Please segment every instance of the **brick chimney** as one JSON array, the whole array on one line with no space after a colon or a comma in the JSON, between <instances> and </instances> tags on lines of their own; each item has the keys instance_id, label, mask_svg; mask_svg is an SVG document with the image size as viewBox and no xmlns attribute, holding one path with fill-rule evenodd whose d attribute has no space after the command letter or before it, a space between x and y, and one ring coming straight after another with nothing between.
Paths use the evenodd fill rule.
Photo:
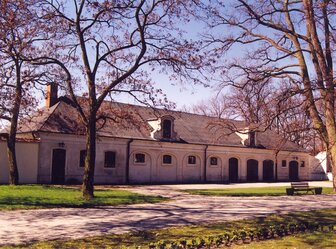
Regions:
<instances>
[{"instance_id":1,"label":"brick chimney","mask_svg":"<svg viewBox=\"0 0 336 249\"><path fill-rule=\"evenodd\" d=\"M47 85L46 102L46 107L49 108L56 104L58 101L58 85L55 83L50 83Z\"/></svg>"}]
</instances>

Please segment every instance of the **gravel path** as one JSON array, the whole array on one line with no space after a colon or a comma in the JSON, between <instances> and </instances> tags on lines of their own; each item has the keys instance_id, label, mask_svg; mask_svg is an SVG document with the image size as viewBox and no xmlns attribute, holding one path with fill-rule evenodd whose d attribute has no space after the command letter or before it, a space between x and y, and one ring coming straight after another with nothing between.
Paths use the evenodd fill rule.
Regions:
<instances>
[{"instance_id":1,"label":"gravel path","mask_svg":"<svg viewBox=\"0 0 336 249\"><path fill-rule=\"evenodd\" d=\"M13 244L43 240L74 238L97 235L108 233L122 233L137 230L189 224L194 224L210 222L216 222L262 216L272 213L281 213L326 208L336 208L336 195L311 195L272 197L209 197L188 195L178 191L182 188L187 188L186 185L170 185L162 186L151 186L129 187L126 188L139 193L152 194L157 194L174 198L172 201L154 204L123 205L114 207L92 208L83 209L77 208L70 208L31 210L5 211L0 213L0 245Z\"/></svg>"}]
</instances>

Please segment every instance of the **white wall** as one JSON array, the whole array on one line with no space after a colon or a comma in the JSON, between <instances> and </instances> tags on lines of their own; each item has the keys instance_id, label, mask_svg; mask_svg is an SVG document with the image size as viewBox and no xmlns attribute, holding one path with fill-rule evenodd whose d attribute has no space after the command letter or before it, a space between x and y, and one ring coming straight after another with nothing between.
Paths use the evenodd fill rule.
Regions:
<instances>
[{"instance_id":1,"label":"white wall","mask_svg":"<svg viewBox=\"0 0 336 249\"><path fill-rule=\"evenodd\" d=\"M17 160L19 175L19 183L36 183L37 181L38 158L38 154L39 144L35 142L17 142L16 147ZM9 183L9 173L7 153L7 147L5 141L0 141L0 183L5 184Z\"/></svg>"},{"instance_id":2,"label":"white wall","mask_svg":"<svg viewBox=\"0 0 336 249\"><path fill-rule=\"evenodd\" d=\"M263 160L275 160L275 154L273 150L246 148L211 146L139 140L134 140L130 145L129 172L129 179L131 183L172 183L195 182L204 182L205 177L208 182L229 182L229 159L233 157L237 158L239 163L238 169L239 177L238 181L242 182L246 181L247 172L246 163L250 158L258 161L258 177L261 182L263 178ZM52 154L53 150L61 147L66 150L66 157L65 176L66 180L75 179L81 183L84 168L79 167L80 151L85 149L85 136L54 134L42 134L40 144L18 143L18 157L21 179L25 183L37 182L42 183L51 183L51 176ZM95 183L114 184L126 183L127 145L130 139L98 138L97 143L95 178ZM307 153L293 152L282 152L277 155L278 167L278 181L288 181L289 169L289 162L294 160L299 163L299 180L310 180L312 163ZM5 143L1 142L0 147L0 164L1 169L0 182L8 182L8 168L6 160ZM104 151L114 151L116 155L116 168L104 168ZM134 157L135 153L144 153L146 157L146 163L134 163ZM163 155L172 155L172 163L168 165L162 162ZM196 165L188 165L188 155L196 156ZM210 165L210 157L218 157L218 165L214 166ZM286 166L282 168L282 160L286 160ZM303 160L305 167L300 167ZM204 169L206 161L206 170ZM39 145L40 150L38 155Z\"/></svg>"},{"instance_id":3,"label":"white wall","mask_svg":"<svg viewBox=\"0 0 336 249\"><path fill-rule=\"evenodd\" d=\"M207 164L206 173L206 180L209 182L227 182L229 175L229 159L233 157L237 158L239 162L238 173L240 182L246 181L247 172L246 163L248 159L254 159L258 161L258 175L259 181L263 181L263 160L272 160L274 163L274 172L275 170L275 153L271 150L260 149L227 147L198 145L192 144L183 144L163 142L145 141L139 141L135 140L131 145L132 154L130 158L130 181L136 183L141 183L145 182L149 183L162 182L204 182L204 161L206 160ZM284 181L288 181L289 173L289 161L297 161L299 165L298 171L299 175L299 180L309 180L310 165L309 154L300 152L288 152L282 151L277 155L278 167L278 179ZM138 164L134 163L134 153L145 153L148 160L145 164ZM172 165L164 165L162 162L162 156L166 154L172 155L174 159ZM188 165L188 155L197 156L196 165ZM210 165L210 158L213 156L218 158L218 165L214 166ZM281 166L282 160L286 160L286 167ZM304 162L304 167L300 167L302 162Z\"/></svg>"},{"instance_id":4,"label":"white wall","mask_svg":"<svg viewBox=\"0 0 336 249\"><path fill-rule=\"evenodd\" d=\"M73 180L82 181L83 173L83 168L79 166L80 156L80 151L85 149L85 137L83 136L52 134L41 134L40 166L39 170L38 181L42 183L51 183L51 176L52 154L53 149L61 148L60 143L65 144L62 148L66 150L65 181ZM125 172L127 140L123 139L105 138L99 138L97 141L96 154L95 183L105 183L116 184L125 183ZM116 154L116 168L104 168L104 155L105 151L114 151Z\"/></svg>"}]
</instances>

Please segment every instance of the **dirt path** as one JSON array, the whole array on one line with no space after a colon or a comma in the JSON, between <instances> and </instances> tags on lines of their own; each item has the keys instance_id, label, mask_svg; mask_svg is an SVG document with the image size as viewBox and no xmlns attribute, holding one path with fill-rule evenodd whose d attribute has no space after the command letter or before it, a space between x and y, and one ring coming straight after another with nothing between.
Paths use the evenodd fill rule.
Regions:
<instances>
[{"instance_id":1,"label":"dirt path","mask_svg":"<svg viewBox=\"0 0 336 249\"><path fill-rule=\"evenodd\" d=\"M74 238L97 235L108 233L124 233L129 231L179 225L221 221L246 218L266 215L272 213L279 213L326 208L336 208L336 195L317 195L270 197L211 197L187 195L178 191L178 186L158 186L136 187L128 188L135 192L151 194L157 194L174 198L172 201L155 204L145 204L111 207L82 209L78 208L8 211L0 212L0 245L7 244L29 242L43 240Z\"/></svg>"}]
</instances>

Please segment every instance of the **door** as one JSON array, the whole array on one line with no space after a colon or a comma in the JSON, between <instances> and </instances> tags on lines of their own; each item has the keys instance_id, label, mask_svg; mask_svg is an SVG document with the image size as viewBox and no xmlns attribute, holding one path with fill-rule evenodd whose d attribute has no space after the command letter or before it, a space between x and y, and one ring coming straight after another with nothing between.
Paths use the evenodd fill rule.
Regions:
<instances>
[{"instance_id":1,"label":"door","mask_svg":"<svg viewBox=\"0 0 336 249\"><path fill-rule=\"evenodd\" d=\"M238 181L238 159L236 158L230 158L229 161L229 182L232 183L237 183Z\"/></svg>"},{"instance_id":2,"label":"door","mask_svg":"<svg viewBox=\"0 0 336 249\"><path fill-rule=\"evenodd\" d=\"M52 184L64 184L65 180L65 170L66 154L66 150L62 149L55 149L53 150L52 159L52 175L51 180L52 178Z\"/></svg>"},{"instance_id":3,"label":"door","mask_svg":"<svg viewBox=\"0 0 336 249\"><path fill-rule=\"evenodd\" d=\"M292 181L297 181L299 180L298 171L298 162L296 161L290 161L289 166L289 180Z\"/></svg>"},{"instance_id":4,"label":"door","mask_svg":"<svg viewBox=\"0 0 336 249\"><path fill-rule=\"evenodd\" d=\"M251 159L247 161L247 181L250 182L257 182L258 180L258 161L253 159Z\"/></svg>"},{"instance_id":5,"label":"door","mask_svg":"<svg viewBox=\"0 0 336 249\"><path fill-rule=\"evenodd\" d=\"M263 181L267 182L271 182L274 181L274 162L271 160L264 160L263 163Z\"/></svg>"}]
</instances>

